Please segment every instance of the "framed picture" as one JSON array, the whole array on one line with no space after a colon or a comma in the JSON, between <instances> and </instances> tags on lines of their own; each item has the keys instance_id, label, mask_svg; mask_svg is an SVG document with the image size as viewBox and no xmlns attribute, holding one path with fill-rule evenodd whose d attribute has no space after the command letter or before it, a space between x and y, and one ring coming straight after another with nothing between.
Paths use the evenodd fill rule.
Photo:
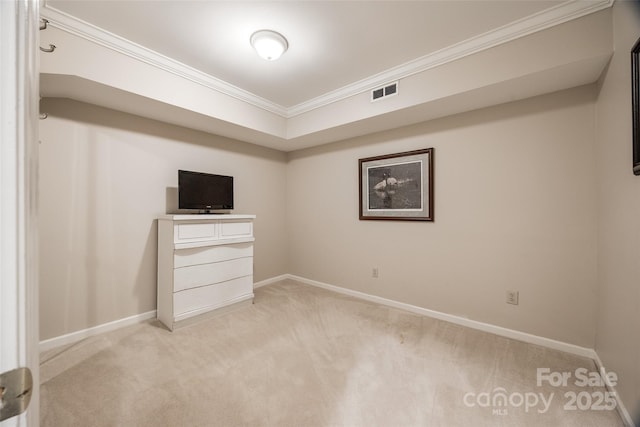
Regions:
<instances>
[{"instance_id":1,"label":"framed picture","mask_svg":"<svg viewBox=\"0 0 640 427\"><path fill-rule=\"evenodd\" d=\"M360 203L359 216L360 220L392 220L433 221L433 148L424 149L400 153L360 159L359 164L359 187Z\"/></svg>"},{"instance_id":2,"label":"framed picture","mask_svg":"<svg viewBox=\"0 0 640 427\"><path fill-rule=\"evenodd\" d=\"M640 175L640 38L631 50L631 62L632 96L632 128L633 150L633 173L636 175Z\"/></svg>"}]
</instances>

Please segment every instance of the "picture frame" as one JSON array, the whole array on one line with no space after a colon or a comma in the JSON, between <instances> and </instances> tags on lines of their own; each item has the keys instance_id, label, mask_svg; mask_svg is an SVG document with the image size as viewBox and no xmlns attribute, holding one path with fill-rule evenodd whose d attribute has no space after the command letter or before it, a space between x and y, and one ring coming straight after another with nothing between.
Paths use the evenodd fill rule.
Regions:
<instances>
[{"instance_id":1,"label":"picture frame","mask_svg":"<svg viewBox=\"0 0 640 427\"><path fill-rule=\"evenodd\" d=\"M434 221L433 168L434 148L416 150L359 159L359 196L360 200L359 215L359 220L430 221Z\"/></svg>"},{"instance_id":2,"label":"picture frame","mask_svg":"<svg viewBox=\"0 0 640 427\"><path fill-rule=\"evenodd\" d=\"M631 50L631 75L632 97L632 133L633 155L633 171L634 175L640 175L640 37Z\"/></svg>"}]
</instances>

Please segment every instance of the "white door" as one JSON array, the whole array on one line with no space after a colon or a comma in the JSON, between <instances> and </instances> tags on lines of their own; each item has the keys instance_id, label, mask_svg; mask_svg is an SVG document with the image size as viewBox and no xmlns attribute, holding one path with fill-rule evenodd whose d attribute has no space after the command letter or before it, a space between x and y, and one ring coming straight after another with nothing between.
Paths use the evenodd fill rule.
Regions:
<instances>
[{"instance_id":1,"label":"white door","mask_svg":"<svg viewBox=\"0 0 640 427\"><path fill-rule=\"evenodd\" d=\"M0 374L22 366L30 368L33 376L34 386L31 402L26 412L19 416L0 422L1 427L26 426L33 427L39 425L38 372L38 306L37 291L38 281L36 213L37 189L38 109L39 92L38 79L39 5L37 0L0 0L0 270Z\"/></svg>"}]
</instances>

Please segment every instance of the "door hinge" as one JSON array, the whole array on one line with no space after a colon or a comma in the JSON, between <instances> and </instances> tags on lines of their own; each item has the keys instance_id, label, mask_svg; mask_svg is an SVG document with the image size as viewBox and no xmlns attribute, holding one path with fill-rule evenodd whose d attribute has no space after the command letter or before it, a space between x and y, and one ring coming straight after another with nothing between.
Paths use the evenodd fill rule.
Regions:
<instances>
[{"instance_id":1,"label":"door hinge","mask_svg":"<svg viewBox=\"0 0 640 427\"><path fill-rule=\"evenodd\" d=\"M0 374L0 421L19 415L27 409L31 399L33 388L33 379L30 369L22 367Z\"/></svg>"}]
</instances>

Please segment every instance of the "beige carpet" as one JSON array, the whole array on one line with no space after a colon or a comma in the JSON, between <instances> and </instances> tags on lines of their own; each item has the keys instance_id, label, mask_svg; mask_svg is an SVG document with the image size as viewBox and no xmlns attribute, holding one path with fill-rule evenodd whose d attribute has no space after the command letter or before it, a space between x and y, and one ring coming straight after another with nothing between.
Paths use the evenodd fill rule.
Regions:
<instances>
[{"instance_id":1,"label":"beige carpet","mask_svg":"<svg viewBox=\"0 0 640 427\"><path fill-rule=\"evenodd\" d=\"M255 304L169 333L155 321L129 327L42 354L41 426L53 426L354 426L623 426L616 410L565 410L566 392L584 393L581 404L586 406L586 394L597 396L604 388L575 386L573 374L579 368L596 371L593 361L352 298L286 280L257 290ZM567 387L536 386L536 368L549 368L550 372L573 373ZM541 400L533 407L534 394L552 402L545 408ZM508 401L491 401L502 392Z\"/></svg>"}]
</instances>

